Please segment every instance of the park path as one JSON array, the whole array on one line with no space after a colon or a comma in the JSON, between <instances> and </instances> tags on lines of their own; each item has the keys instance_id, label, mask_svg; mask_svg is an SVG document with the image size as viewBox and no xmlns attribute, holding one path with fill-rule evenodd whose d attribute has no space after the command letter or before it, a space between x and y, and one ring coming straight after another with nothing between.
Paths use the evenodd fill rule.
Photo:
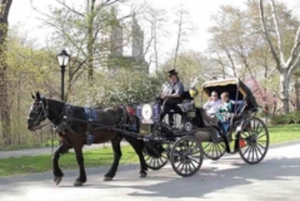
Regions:
<instances>
[{"instance_id":1,"label":"park path","mask_svg":"<svg viewBox=\"0 0 300 201\"><path fill-rule=\"evenodd\" d=\"M13 157L32 156L34 156L46 154L52 155L52 154L56 149L59 146L54 146L52 150L52 147L38 148L24 149L14 150L4 151L0 151L0 159L8 158ZM85 145L83 149L86 150L100 149L104 147L111 147L111 143L107 143L103 144L97 144L89 146ZM128 144L126 141L122 141L121 144L123 145ZM70 149L70 152L73 152L73 149Z\"/></svg>"},{"instance_id":2,"label":"park path","mask_svg":"<svg viewBox=\"0 0 300 201\"><path fill-rule=\"evenodd\" d=\"M201 200L220 201L228 200L233 201L282 201L299 201L300 182L300 160L299 156L300 142L270 148L266 157L260 164L254 165L245 164L239 156L239 154L231 155L227 154L217 161L205 159L199 172L191 177L183 178L177 175L168 164L159 171L149 171L148 178L138 178L139 164L124 165L120 165L118 172L113 181L109 182L102 181L103 176L109 167L87 168L88 181L84 186L79 188L73 187L73 183L78 174L78 170L64 170L65 176L59 187L54 185L52 172L40 173L0 178L0 201L7 201L75 201L97 200L114 201L131 201L136 200L151 201L155 200L164 201L197 201Z\"/></svg>"}]
</instances>

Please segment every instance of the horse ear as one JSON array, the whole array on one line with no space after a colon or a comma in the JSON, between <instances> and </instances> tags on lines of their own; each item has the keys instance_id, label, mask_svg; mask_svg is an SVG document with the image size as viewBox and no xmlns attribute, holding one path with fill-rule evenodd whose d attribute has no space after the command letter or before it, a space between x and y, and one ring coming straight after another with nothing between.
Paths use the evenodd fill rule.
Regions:
<instances>
[{"instance_id":1,"label":"horse ear","mask_svg":"<svg viewBox=\"0 0 300 201\"><path fill-rule=\"evenodd\" d=\"M41 99L40 93L38 91L36 94L36 99L39 100Z\"/></svg>"},{"instance_id":2,"label":"horse ear","mask_svg":"<svg viewBox=\"0 0 300 201\"><path fill-rule=\"evenodd\" d=\"M35 97L31 92L31 95L32 99L35 99Z\"/></svg>"}]
</instances>

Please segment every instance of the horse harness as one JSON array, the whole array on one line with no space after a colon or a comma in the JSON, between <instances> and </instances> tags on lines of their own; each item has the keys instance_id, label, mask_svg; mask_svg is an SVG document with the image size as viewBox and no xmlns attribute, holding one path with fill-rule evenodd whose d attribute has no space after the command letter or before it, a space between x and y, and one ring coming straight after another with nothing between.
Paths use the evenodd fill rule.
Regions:
<instances>
[{"instance_id":1,"label":"horse harness","mask_svg":"<svg viewBox=\"0 0 300 201\"><path fill-rule=\"evenodd\" d=\"M67 130L75 135L79 135L73 130L70 125L73 121L80 120L75 118L74 117L74 112L72 106L69 104L65 104L64 110L63 113L64 115L62 119L55 128L55 132L65 134L64 130ZM97 113L95 109L87 107L84 108L84 109L87 125L87 131L85 132L87 140L87 144L90 145L93 143L94 139L94 135L92 133L93 129L93 124L95 124L99 121ZM112 127L126 129L126 128L132 131L137 131L136 124L133 115L132 115L128 113L127 112L125 107L121 106L122 110L122 114L121 119L119 123L115 125L110 126ZM101 129L101 126L99 126L98 129ZM81 136L82 136L82 134L78 134Z\"/></svg>"}]
</instances>

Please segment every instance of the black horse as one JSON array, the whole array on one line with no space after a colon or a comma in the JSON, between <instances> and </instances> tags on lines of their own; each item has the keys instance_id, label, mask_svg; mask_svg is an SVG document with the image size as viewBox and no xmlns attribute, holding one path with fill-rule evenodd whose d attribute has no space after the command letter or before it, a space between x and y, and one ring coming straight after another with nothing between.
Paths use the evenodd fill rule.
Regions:
<instances>
[{"instance_id":1,"label":"black horse","mask_svg":"<svg viewBox=\"0 0 300 201\"><path fill-rule=\"evenodd\" d=\"M31 95L34 100L29 112L27 127L30 131L33 131L40 127L41 122L48 118L55 126L61 140L61 144L55 152L53 159L53 167L54 181L57 185L61 182L63 175L58 163L59 158L62 154L67 153L70 148L74 148L78 165L79 165L80 172L79 176L74 183L74 186L80 186L87 181L84 165L84 160L82 150L83 145L88 143L87 134L91 134L94 138L93 143L103 143L111 140L111 142L114 153L114 160L112 166L106 174L104 179L105 181L112 180L116 173L119 163L122 154L120 144L123 137L131 144L138 156L140 161L140 177L146 177L147 173L147 166L142 153L144 146L144 142L133 136L123 135L120 133L107 129L94 129L98 126L91 126L87 121L87 116L86 108L77 106L70 105L64 102L52 99L45 98L40 96L38 91L35 96ZM132 125L133 122L136 127L135 132L139 133L139 118L122 107L114 107L116 108L95 109L91 110L97 115L97 123L110 126L117 126L123 129L129 130L128 125Z\"/></svg>"}]
</instances>

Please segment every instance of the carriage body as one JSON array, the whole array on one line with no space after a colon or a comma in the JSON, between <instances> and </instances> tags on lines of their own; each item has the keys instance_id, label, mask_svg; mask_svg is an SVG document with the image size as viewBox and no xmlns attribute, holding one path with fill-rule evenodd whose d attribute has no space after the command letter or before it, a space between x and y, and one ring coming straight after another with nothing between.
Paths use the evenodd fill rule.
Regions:
<instances>
[{"instance_id":1,"label":"carriage body","mask_svg":"<svg viewBox=\"0 0 300 201\"><path fill-rule=\"evenodd\" d=\"M226 125L226 131L220 137L220 130L218 122L213 118L208 117L202 107L196 107L194 105L185 111L184 116L183 127L188 124L192 126L192 130L188 133L184 130L179 131L173 130L173 140L172 145L168 144L169 149L164 161L160 163L157 163L163 159L157 156L155 161L158 166L152 169L158 169L165 165L167 159L171 161L172 166L176 173L182 176L189 176L195 173L197 168L199 169L202 163L201 153L208 158L215 160L219 159L226 153L235 153L239 152L242 158L246 163L253 164L259 163L265 156L267 152L269 144L269 136L267 128L264 122L255 115L259 112L259 107L250 89L240 80L235 79L225 79L209 81L202 84L200 92L202 106L210 95L212 91L216 91L219 95L224 92L228 92L230 96L229 98L233 103L233 109L230 119L221 123ZM189 146L194 146L197 151L200 155L194 156L192 152L190 158L196 157L198 162L195 165L192 159L186 157L187 150ZM178 163L186 164L190 164L189 168L182 169ZM234 151L230 150L229 142L234 142ZM152 115L153 118L157 123L160 118L156 119L157 115ZM188 169L197 166L194 171L188 171ZM156 110L158 105L153 104L156 106ZM194 103L192 101L188 103Z\"/></svg>"}]
</instances>

